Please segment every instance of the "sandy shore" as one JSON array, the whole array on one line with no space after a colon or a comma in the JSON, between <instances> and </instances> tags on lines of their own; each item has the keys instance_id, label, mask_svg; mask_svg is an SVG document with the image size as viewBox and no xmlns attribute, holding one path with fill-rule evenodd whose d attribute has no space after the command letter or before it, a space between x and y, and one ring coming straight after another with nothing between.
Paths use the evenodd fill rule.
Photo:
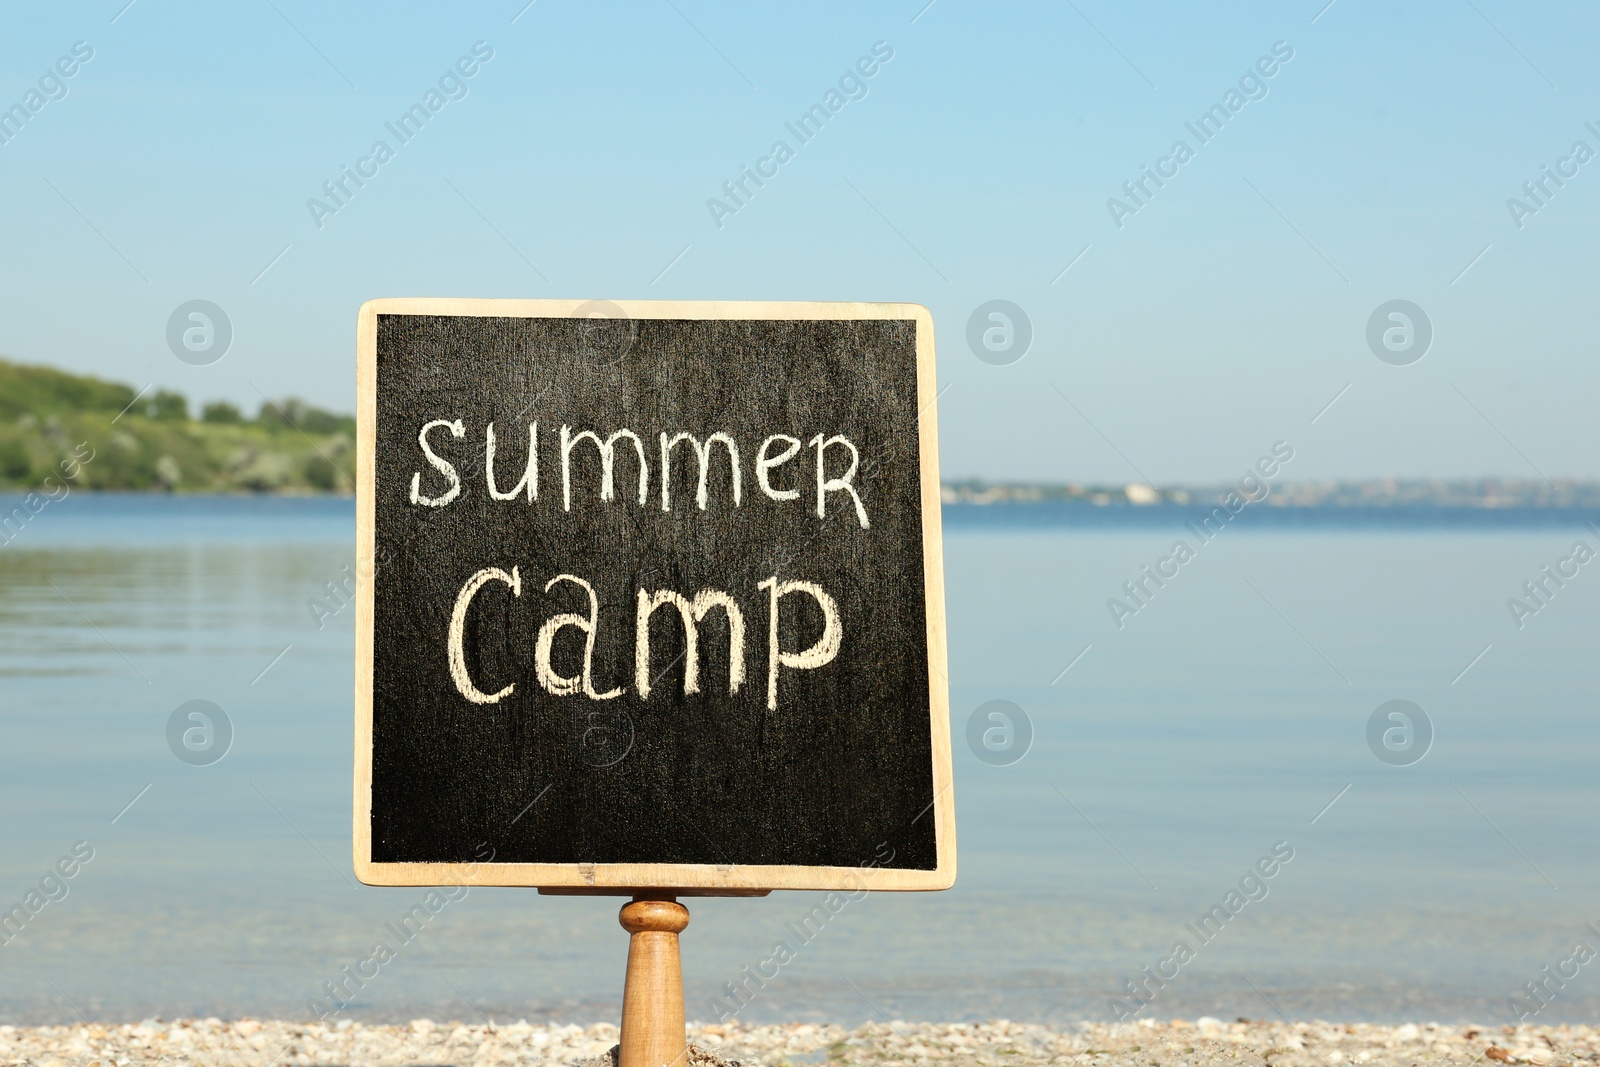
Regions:
<instances>
[{"instance_id":1,"label":"sandy shore","mask_svg":"<svg viewBox=\"0 0 1600 1067\"><path fill-rule=\"evenodd\" d=\"M752 1067L983 1065L1085 1064L1147 1067L1154 1065L1267 1064L1326 1067L1348 1064L1384 1065L1506 1063L1545 1065L1592 1064L1600 1060L1600 1028L1588 1026L1385 1026L1314 1023L1222 1022L1207 1018L1192 1022L1085 1023L1064 1030L1002 1021L973 1024L883 1023L848 1029L835 1025L691 1026L690 1039L697 1052L690 1067L716 1067L721 1060ZM468 1024L420 1020L404 1025L204 1019L124 1024L24 1027L0 1026L0 1066L79 1067L304 1067L334 1065L389 1067L427 1065L561 1067L604 1060L618 1038L615 1025Z\"/></svg>"}]
</instances>

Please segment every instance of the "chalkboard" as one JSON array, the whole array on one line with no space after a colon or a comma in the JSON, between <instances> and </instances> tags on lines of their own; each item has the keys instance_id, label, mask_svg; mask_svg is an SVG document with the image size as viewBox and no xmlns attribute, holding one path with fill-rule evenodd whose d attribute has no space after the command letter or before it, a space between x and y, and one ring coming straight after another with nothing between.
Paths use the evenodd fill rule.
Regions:
<instances>
[{"instance_id":1,"label":"chalkboard","mask_svg":"<svg viewBox=\"0 0 1600 1067\"><path fill-rule=\"evenodd\" d=\"M944 889L955 880L932 318L920 305L384 299L360 309L355 870L370 885L481 884L738 892L780 888Z\"/></svg>"}]
</instances>

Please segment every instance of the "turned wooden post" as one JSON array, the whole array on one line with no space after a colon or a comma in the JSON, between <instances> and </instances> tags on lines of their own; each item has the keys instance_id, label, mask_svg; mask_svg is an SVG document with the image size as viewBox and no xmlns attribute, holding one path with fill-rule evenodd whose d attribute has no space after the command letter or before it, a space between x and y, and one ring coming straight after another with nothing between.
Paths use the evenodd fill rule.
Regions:
<instances>
[{"instance_id":1,"label":"turned wooden post","mask_svg":"<svg viewBox=\"0 0 1600 1067\"><path fill-rule=\"evenodd\" d=\"M641 894L622 907L618 921L630 934L621 1023L619 1067L686 1067L686 1036L684 998L678 935L689 924L689 913L671 894Z\"/></svg>"}]
</instances>

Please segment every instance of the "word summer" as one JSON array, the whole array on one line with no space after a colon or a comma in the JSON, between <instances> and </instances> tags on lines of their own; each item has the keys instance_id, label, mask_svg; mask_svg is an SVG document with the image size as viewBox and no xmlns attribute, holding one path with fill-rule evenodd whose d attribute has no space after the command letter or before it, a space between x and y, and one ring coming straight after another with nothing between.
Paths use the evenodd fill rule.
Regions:
<instances>
[{"instance_id":1,"label":"word summer","mask_svg":"<svg viewBox=\"0 0 1600 1067\"><path fill-rule=\"evenodd\" d=\"M766 702L769 710L776 710L780 668L806 670L824 667L837 657L844 634L837 601L817 584L800 580L781 580L775 576L757 584L757 589L768 592L767 662ZM641 700L648 699L654 686L651 664L650 625L653 612L670 605L681 619L684 635L684 695L699 693L698 625L716 607L725 613L729 644L729 695L737 695L745 678L745 620L739 605L728 593L714 589L701 589L691 599L669 589L651 592L641 589L637 592L634 682ZM538 630L534 648L537 681L546 693L560 697L580 694L597 701L614 699L626 692L622 686L599 691L594 683L593 664L600 604L592 584L580 577L562 573L550 579L542 589L547 595L560 583L569 583L586 593L587 615L568 612L551 615ZM448 668L458 692L469 702L480 705L495 704L517 691L514 681L490 693L480 689L467 664L465 632L475 596L492 581L509 587L512 598L522 598L523 586L517 566L508 571L493 566L476 571L463 585L454 604L447 635ZM812 598L823 615L822 633L810 647L798 651L780 648L779 607L783 596L802 594ZM552 663L555 641L569 627L582 637L582 667L580 673L563 677Z\"/></svg>"},{"instance_id":2,"label":"word summer","mask_svg":"<svg viewBox=\"0 0 1600 1067\"><path fill-rule=\"evenodd\" d=\"M867 510L853 483L861 460L857 446L844 436L817 434L806 445L815 452L813 480L788 474L793 487L774 483L774 473L797 457L803 444L799 438L777 433L765 438L755 452L751 471L760 493L774 502L801 500L801 485L814 486L814 510L818 518L826 518L830 493L845 495L861 528L870 527ZM617 499L617 455L636 457L638 505L646 506L651 497L650 461L644 439L629 429L620 429L602 439L596 432L560 426L558 457L563 510L572 511L575 483L586 466L593 475L598 465L598 500L605 503ZM685 457L682 466L697 460L693 499L699 510L706 511L711 498L709 484L716 445L725 453L732 507L740 507L744 498L740 446L725 432L713 432L702 440L689 433L659 433L658 467L659 503L662 511L673 510L672 461L675 452ZM443 446L447 441L440 431L458 440L465 439L468 433L462 420L435 419L423 424L416 440L432 472L415 471L411 478L409 500L414 506L445 507L462 496L463 481L455 463L435 449L434 438ZM496 475L497 438L493 421L485 427L482 480L492 501L537 501L540 487L539 423L528 424L526 450L520 479L508 489L501 489L506 477Z\"/></svg>"}]
</instances>

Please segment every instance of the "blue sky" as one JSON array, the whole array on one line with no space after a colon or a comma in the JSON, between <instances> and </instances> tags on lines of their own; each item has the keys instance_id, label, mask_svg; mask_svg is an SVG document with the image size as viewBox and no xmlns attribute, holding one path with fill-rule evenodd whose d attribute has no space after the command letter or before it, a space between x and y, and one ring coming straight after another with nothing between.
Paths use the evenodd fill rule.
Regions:
<instances>
[{"instance_id":1,"label":"blue sky","mask_svg":"<svg viewBox=\"0 0 1600 1067\"><path fill-rule=\"evenodd\" d=\"M378 296L903 300L928 304L938 325L944 474L1095 482L1231 480L1281 439L1297 450L1284 478L1411 476L1600 477L1593 427L1599 159L1587 163L1518 228L1506 202L1581 139L1600 152L1600 96L1592 54L1600 13L1578 4L1324 2L1225 6L935 3L736 5L670 0L599 6L552 0L356 8L278 0L219 5L117 0L10 9L0 45L0 105L18 101L80 40L95 53L0 151L7 254L0 258L0 354L257 406L260 391L353 411L355 310ZM192 368L167 351L166 318L195 297L219 303L234 323L234 346L220 363ZM1420 305L1436 332L1426 358L1403 367L1379 361L1365 341L1368 316L1394 298ZM997 297L1023 307L1035 333L1026 357L1005 367L979 361L964 336L973 309ZM400 146L385 129L480 40L494 53L413 141ZM809 144L785 130L881 40L894 54ZM1206 145L1185 130L1279 42L1294 54ZM382 137L396 155L319 229L306 202ZM716 226L706 201L784 138L796 153L740 211ZM1195 156L1119 228L1106 203L1182 138Z\"/></svg>"}]
</instances>

